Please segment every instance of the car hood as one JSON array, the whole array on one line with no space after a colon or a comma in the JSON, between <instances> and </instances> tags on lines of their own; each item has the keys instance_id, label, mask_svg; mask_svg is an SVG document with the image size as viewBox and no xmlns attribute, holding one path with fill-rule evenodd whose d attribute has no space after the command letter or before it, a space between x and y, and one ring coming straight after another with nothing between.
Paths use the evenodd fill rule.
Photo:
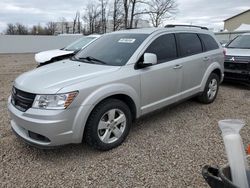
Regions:
<instances>
[{"instance_id":1,"label":"car hood","mask_svg":"<svg viewBox=\"0 0 250 188\"><path fill-rule=\"evenodd\" d=\"M57 49L53 50L51 50L42 52L35 54L35 61L40 64L43 63L50 61L52 58L59 57L65 55L73 54L75 52L73 51L69 51Z\"/></svg>"},{"instance_id":2,"label":"car hood","mask_svg":"<svg viewBox=\"0 0 250 188\"><path fill-rule=\"evenodd\" d=\"M75 61L67 60L63 60L32 70L21 75L15 80L14 85L19 89L30 93L41 94L53 94L57 92L64 87L91 79L96 79L112 72L116 71L121 68L117 66L111 66L95 64L84 63Z\"/></svg>"},{"instance_id":3,"label":"car hood","mask_svg":"<svg viewBox=\"0 0 250 188\"><path fill-rule=\"evenodd\" d=\"M233 56L250 56L250 49L244 49L230 48L226 48L226 55Z\"/></svg>"}]
</instances>

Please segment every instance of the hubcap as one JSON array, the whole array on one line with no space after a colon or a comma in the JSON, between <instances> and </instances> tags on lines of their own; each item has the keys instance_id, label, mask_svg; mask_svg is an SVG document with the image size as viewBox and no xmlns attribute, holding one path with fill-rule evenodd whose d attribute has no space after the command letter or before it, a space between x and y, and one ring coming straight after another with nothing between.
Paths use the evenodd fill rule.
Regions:
<instances>
[{"instance_id":1,"label":"hubcap","mask_svg":"<svg viewBox=\"0 0 250 188\"><path fill-rule=\"evenodd\" d=\"M112 143L118 140L122 135L125 129L126 125L126 117L124 113L121 110L117 109L112 109L104 113L104 114L101 118L98 125L98 135L101 141L105 143Z\"/></svg>"},{"instance_id":2,"label":"hubcap","mask_svg":"<svg viewBox=\"0 0 250 188\"><path fill-rule=\"evenodd\" d=\"M207 95L210 100L212 100L215 96L218 88L218 84L216 79L212 79L209 84L208 87Z\"/></svg>"}]
</instances>

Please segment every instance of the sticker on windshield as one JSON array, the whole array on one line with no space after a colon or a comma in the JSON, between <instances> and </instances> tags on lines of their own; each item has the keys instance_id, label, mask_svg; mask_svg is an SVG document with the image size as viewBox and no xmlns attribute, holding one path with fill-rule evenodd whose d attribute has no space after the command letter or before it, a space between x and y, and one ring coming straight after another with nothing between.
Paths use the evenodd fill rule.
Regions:
<instances>
[{"instance_id":1,"label":"sticker on windshield","mask_svg":"<svg viewBox=\"0 0 250 188\"><path fill-rule=\"evenodd\" d=\"M122 38L117 42L122 43L134 43L136 39L130 38Z\"/></svg>"}]
</instances>

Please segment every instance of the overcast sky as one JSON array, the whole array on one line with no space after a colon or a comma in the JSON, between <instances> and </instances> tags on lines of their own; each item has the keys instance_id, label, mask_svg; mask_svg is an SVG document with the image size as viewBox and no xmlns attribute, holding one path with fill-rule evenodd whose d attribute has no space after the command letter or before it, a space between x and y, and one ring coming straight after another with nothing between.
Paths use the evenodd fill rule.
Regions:
<instances>
[{"instance_id":1,"label":"overcast sky","mask_svg":"<svg viewBox=\"0 0 250 188\"><path fill-rule=\"evenodd\" d=\"M0 0L0 32L4 31L7 23L14 23L19 22L29 26L40 23L43 24L49 21L58 21L61 17L65 17L68 21L72 21L76 10L83 12L84 8L88 1L88 0L70 0L65 1L61 0ZM248 9L250 9L250 0L177 0L178 6L178 12L173 19L166 22L174 23L178 23L193 24L205 26L218 30L223 28L223 20Z\"/></svg>"}]
</instances>

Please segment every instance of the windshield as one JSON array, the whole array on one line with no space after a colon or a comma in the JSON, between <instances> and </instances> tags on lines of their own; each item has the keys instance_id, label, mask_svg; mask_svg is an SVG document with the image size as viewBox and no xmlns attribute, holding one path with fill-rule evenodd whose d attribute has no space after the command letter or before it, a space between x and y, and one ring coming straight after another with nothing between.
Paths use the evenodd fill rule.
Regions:
<instances>
[{"instance_id":1,"label":"windshield","mask_svg":"<svg viewBox=\"0 0 250 188\"><path fill-rule=\"evenodd\" d=\"M71 51L78 51L80 50L86 45L90 42L96 38L94 37L83 37L64 48L64 50Z\"/></svg>"},{"instance_id":2,"label":"windshield","mask_svg":"<svg viewBox=\"0 0 250 188\"><path fill-rule=\"evenodd\" d=\"M83 50L76 55L74 59L81 60L85 62L89 60L95 60L101 61L107 65L120 66L125 65L130 58L143 41L147 38L148 34L130 34L132 33L121 34L117 33L119 34L111 34L105 35L100 38L94 42L92 43ZM94 61L90 62L93 63Z\"/></svg>"},{"instance_id":3,"label":"windshield","mask_svg":"<svg viewBox=\"0 0 250 188\"><path fill-rule=\"evenodd\" d=\"M231 41L227 47L228 48L237 48L246 49L250 49L250 35L242 35L237 37L232 41Z\"/></svg>"}]
</instances>

